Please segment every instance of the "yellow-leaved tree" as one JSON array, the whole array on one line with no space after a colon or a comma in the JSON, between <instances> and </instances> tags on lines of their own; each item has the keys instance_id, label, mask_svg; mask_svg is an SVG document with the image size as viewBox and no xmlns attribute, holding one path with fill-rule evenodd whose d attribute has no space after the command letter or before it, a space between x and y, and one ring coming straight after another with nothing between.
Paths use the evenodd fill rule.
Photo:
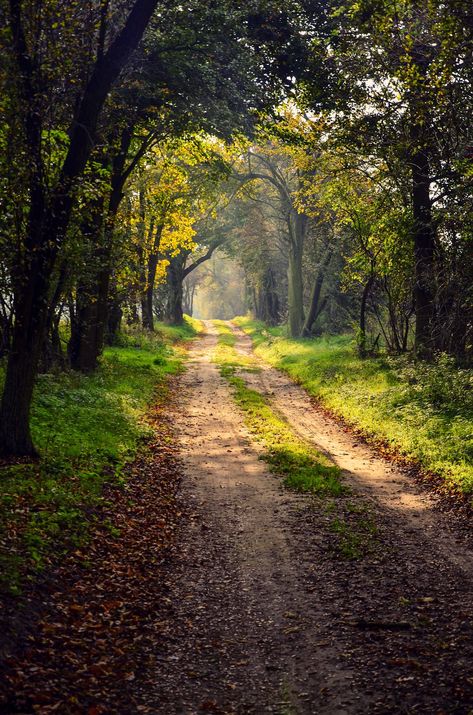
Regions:
<instances>
[{"instance_id":1,"label":"yellow-leaved tree","mask_svg":"<svg viewBox=\"0 0 473 715\"><path fill-rule=\"evenodd\" d=\"M123 257L117 277L118 284L130 298L130 303L137 319L136 304L140 304L142 326L152 331L154 327L153 299L156 287L165 282L170 263L177 255L193 253L197 246L195 239L197 224L205 218L213 217L219 194L219 183L227 171L227 150L224 144L211 137L194 135L178 140L169 140L151 148L129 185L121 216L122 232L124 239L121 243Z\"/></svg>"}]
</instances>

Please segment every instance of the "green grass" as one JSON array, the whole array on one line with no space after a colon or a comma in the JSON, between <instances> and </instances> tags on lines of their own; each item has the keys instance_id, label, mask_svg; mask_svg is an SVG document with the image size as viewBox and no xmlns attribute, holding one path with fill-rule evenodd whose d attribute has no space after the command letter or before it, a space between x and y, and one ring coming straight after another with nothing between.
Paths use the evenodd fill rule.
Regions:
<instances>
[{"instance_id":1,"label":"green grass","mask_svg":"<svg viewBox=\"0 0 473 715\"><path fill-rule=\"evenodd\" d=\"M31 420L33 439L41 455L40 462L7 466L0 469L0 537L3 548L0 552L0 587L18 593L24 578L34 578L36 572L44 567L53 551L75 548L86 539L106 483L121 484L124 467L134 456L139 446L151 433L144 417L155 392L162 394L166 391L166 376L181 370L183 351L178 342L196 335L200 324L187 321L181 329L158 326L157 334L128 333L121 337L122 346L106 349L98 372L91 375L82 375L71 371L40 375L35 390Z\"/></svg>"},{"instance_id":2,"label":"green grass","mask_svg":"<svg viewBox=\"0 0 473 715\"><path fill-rule=\"evenodd\" d=\"M243 354L237 354L234 348L236 337L228 324L220 320L214 320L213 323L217 330L218 334L218 343L214 355L214 359L221 369L231 371L224 374L233 374L236 369L243 369L247 372L259 372L260 368L255 364L255 360L253 356L247 356Z\"/></svg>"},{"instance_id":3,"label":"green grass","mask_svg":"<svg viewBox=\"0 0 473 715\"><path fill-rule=\"evenodd\" d=\"M235 401L245 414L245 420L250 432L266 447L263 457L274 473L283 477L286 486L297 491L321 495L338 496L346 491L340 480L340 470L323 455L296 437L285 421L277 415L259 392L247 387L243 378L230 374L227 367L223 372L234 389Z\"/></svg>"},{"instance_id":4,"label":"green grass","mask_svg":"<svg viewBox=\"0 0 473 715\"><path fill-rule=\"evenodd\" d=\"M332 535L327 541L334 541L333 548L337 555L347 559L358 559L372 551L376 543L377 528L369 509L362 499L352 500L350 490L342 482L340 469L312 445L298 437L287 422L272 408L270 399L246 384L244 374L258 369L252 356L241 355L235 351L235 335L229 326L221 321L214 321L219 336L214 358L221 372L232 388L234 398L244 415L245 423L253 437L263 445L262 459L267 463L273 473L283 479L284 487L314 497L314 507L332 515L329 529Z\"/></svg>"},{"instance_id":5,"label":"green grass","mask_svg":"<svg viewBox=\"0 0 473 715\"><path fill-rule=\"evenodd\" d=\"M273 410L268 401L261 393L248 387L242 377L235 374L237 370L254 370L254 361L249 357L237 354L234 348L235 338L230 328L220 321L213 321L219 333L218 345L214 355L215 362L219 365L222 374L232 387L235 400L244 413L246 424L252 434L264 447L263 458L274 473L282 477L286 486L297 491L321 495L337 496L347 491L340 479L340 470L322 454L296 436L286 421Z\"/></svg>"},{"instance_id":6,"label":"green grass","mask_svg":"<svg viewBox=\"0 0 473 715\"><path fill-rule=\"evenodd\" d=\"M347 336L297 340L285 338L281 329L268 330L262 323L245 318L237 318L236 323L253 338L256 354L274 366L283 370L331 409L352 424L369 434L388 443L394 450L418 461L426 468L442 476L448 488L467 494L473 494L473 370L458 369L448 357L441 355L434 365L414 363L406 356L394 357L383 356L362 360L357 356L353 339Z\"/></svg>"},{"instance_id":7,"label":"green grass","mask_svg":"<svg viewBox=\"0 0 473 715\"><path fill-rule=\"evenodd\" d=\"M378 532L375 520L367 504L359 502L346 501L341 511L339 504L337 510L339 514L333 518L330 527L331 532L336 536L336 543L338 552L346 559L360 559L365 554L373 550L377 543L376 539Z\"/></svg>"}]
</instances>

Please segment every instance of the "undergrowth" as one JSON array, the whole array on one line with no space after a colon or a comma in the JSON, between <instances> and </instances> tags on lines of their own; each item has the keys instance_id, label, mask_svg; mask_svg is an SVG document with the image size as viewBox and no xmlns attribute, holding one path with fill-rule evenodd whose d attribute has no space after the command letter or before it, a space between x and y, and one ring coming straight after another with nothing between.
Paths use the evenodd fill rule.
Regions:
<instances>
[{"instance_id":1,"label":"undergrowth","mask_svg":"<svg viewBox=\"0 0 473 715\"><path fill-rule=\"evenodd\" d=\"M99 369L90 376L68 371L40 375L36 385L31 418L32 436L42 458L36 462L11 464L0 468L0 588L15 594L19 592L24 578L34 578L36 573L46 566L51 553L78 547L86 539L106 484L122 484L124 477L124 466L134 457L139 446L151 434L144 416L156 390L162 395L166 390L166 376L180 370L182 362L182 349L177 342L191 337L197 333L198 324L186 322L182 328L171 328L159 325L156 334L127 332L120 337L120 346L106 349Z\"/></svg>"},{"instance_id":2,"label":"undergrowth","mask_svg":"<svg viewBox=\"0 0 473 715\"><path fill-rule=\"evenodd\" d=\"M434 364L415 363L407 356L393 357L385 355L361 360L349 335L296 340L285 337L283 328L269 329L262 323L245 318L237 318L236 323L252 337L256 353L272 365L285 371L325 405L353 425L388 444L391 449L417 461L425 468L440 475L444 480L447 489L467 494L473 494L473 370L459 369L448 356L440 355Z\"/></svg>"},{"instance_id":3,"label":"undergrowth","mask_svg":"<svg viewBox=\"0 0 473 715\"><path fill-rule=\"evenodd\" d=\"M239 354L235 349L235 335L229 326L221 321L213 321L219 335L214 357L222 375L233 389L234 399L244 414L245 422L250 432L264 447L262 457L275 475L282 477L284 485L291 490L312 495L324 500L329 499L328 505L334 505L339 497L349 497L349 489L342 482L340 469L314 447L297 436L285 419L277 414L266 397L246 384L243 373L258 370L253 357ZM331 530L335 536L338 553L347 558L360 558L368 549L376 530L374 523L365 506L361 505L357 513L354 506L345 503L338 508L331 523Z\"/></svg>"}]
</instances>

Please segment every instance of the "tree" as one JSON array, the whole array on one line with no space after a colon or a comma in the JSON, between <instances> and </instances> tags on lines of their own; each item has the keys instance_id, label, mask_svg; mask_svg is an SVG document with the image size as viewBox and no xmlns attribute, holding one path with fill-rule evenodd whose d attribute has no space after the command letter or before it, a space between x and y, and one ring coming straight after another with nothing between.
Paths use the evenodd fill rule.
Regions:
<instances>
[{"instance_id":1,"label":"tree","mask_svg":"<svg viewBox=\"0 0 473 715\"><path fill-rule=\"evenodd\" d=\"M359 162L384 163L384 168L411 213L410 234L411 257L414 271L415 349L419 357L430 357L435 349L445 349L444 326L449 300L445 300L444 277L450 256L449 241L446 237L446 223L453 217L448 205L464 205L471 201L471 184L465 176L464 148L471 132L471 73L472 37L468 5L462 1L445 3L383 0L383 2L332 3L331 22L333 31L314 44L314 57L330 68L335 81L330 88L331 118L330 135ZM457 244L465 246L468 230L456 223ZM318 110L321 106L312 100L310 82L306 80L306 96L310 105Z\"/></svg>"},{"instance_id":2,"label":"tree","mask_svg":"<svg viewBox=\"0 0 473 715\"><path fill-rule=\"evenodd\" d=\"M80 366L93 367L102 342L111 273L113 223L130 167L135 168L136 137L154 117L176 116L189 97L201 97L188 104L181 127L190 128L197 105L197 127L205 120L211 126L214 107L221 106L218 121L224 134L236 126L250 126L252 111L280 96L284 74L283 55L293 38L287 16L271 7L250 19L245 6L225 1L211 6L200 0L184 5L169 2L151 22L157 0L95 1L91 3L26 3L22 0L2 0L0 10L8 30L1 35L3 55L0 77L7 110L1 133L2 146L13 140L18 171L7 171L8 182L17 188L4 224L15 228L8 265L14 318L5 385L0 410L0 449L3 454L34 454L29 428L29 410L35 378L46 334L56 321L65 287L70 288L71 274L64 261L66 242L81 228L85 247L79 251L89 265L75 280L80 306L68 301L77 319L71 353ZM82 203L83 216L77 200L102 172L109 172L110 192L101 190ZM134 64L129 62L148 27L147 40ZM90 206L94 222L83 220ZM100 236L100 247L96 249L94 236ZM147 136L153 139L155 124ZM205 88L204 95L194 89ZM269 70L273 58L274 71Z\"/></svg>"},{"instance_id":3,"label":"tree","mask_svg":"<svg viewBox=\"0 0 473 715\"><path fill-rule=\"evenodd\" d=\"M50 283L58 251L64 241L71 215L77 182L83 173L92 150L100 113L111 88L141 39L157 4L157 0L138 0L133 4L123 25L106 50L100 45L102 35L99 29L99 51L84 88L76 97L76 104L70 121L68 146L52 185L48 185L43 148L44 112L44 98L53 89L47 80L47 64L53 58L44 56L28 31L35 8L26 10L21 0L11 0L8 13L9 39L7 48L16 78L9 88L18 113L24 147L29 155L27 217L23 244L15 260L14 310L15 321L0 410L0 450L3 455L35 455L29 427L29 412L35 378L46 327ZM45 32L45 26L36 27L41 34Z\"/></svg>"}]
</instances>

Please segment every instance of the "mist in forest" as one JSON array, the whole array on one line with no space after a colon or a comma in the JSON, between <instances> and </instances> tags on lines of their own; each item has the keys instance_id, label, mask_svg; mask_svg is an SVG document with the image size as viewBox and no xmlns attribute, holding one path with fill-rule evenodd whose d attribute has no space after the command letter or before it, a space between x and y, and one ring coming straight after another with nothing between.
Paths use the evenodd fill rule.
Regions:
<instances>
[{"instance_id":1,"label":"mist in forest","mask_svg":"<svg viewBox=\"0 0 473 715\"><path fill-rule=\"evenodd\" d=\"M215 319L228 320L238 315L242 315L246 311L244 271L234 258L217 253L210 261L197 269L194 274L189 276L184 285L184 295L186 303L187 312L192 314L196 318L204 320Z\"/></svg>"}]
</instances>

